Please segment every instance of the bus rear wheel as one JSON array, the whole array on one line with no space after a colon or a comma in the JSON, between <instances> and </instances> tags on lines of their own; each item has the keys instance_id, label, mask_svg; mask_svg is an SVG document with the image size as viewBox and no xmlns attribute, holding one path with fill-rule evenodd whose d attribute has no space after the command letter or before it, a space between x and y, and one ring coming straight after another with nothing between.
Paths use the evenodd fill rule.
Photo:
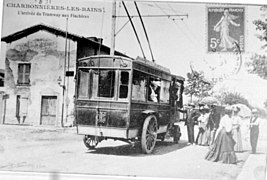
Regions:
<instances>
[{"instance_id":1,"label":"bus rear wheel","mask_svg":"<svg viewBox=\"0 0 267 180\"><path fill-rule=\"evenodd\" d=\"M88 149L95 149L95 148L97 145L99 141L97 137L95 136L93 136L85 135L83 139L83 141L85 145Z\"/></svg>"},{"instance_id":2,"label":"bus rear wheel","mask_svg":"<svg viewBox=\"0 0 267 180\"><path fill-rule=\"evenodd\" d=\"M155 146L157 138L157 120L155 116L153 115L149 115L145 120L143 126L141 138L141 144L142 152L146 154L148 154L152 152Z\"/></svg>"}]
</instances>

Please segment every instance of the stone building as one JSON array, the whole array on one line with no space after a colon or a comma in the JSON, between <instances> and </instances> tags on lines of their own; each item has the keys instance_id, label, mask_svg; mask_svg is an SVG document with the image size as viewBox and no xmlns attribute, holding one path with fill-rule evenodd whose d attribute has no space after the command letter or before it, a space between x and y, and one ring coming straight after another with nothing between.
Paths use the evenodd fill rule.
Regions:
<instances>
[{"instance_id":1,"label":"stone building","mask_svg":"<svg viewBox=\"0 0 267 180\"><path fill-rule=\"evenodd\" d=\"M53 126L68 126L73 124L74 120L75 77L76 73L76 62L78 58L100 54L109 54L109 47L102 45L102 40L95 37L87 38L72 34L68 32L42 24L38 24L2 38L2 41L6 43L5 59L1 59L5 62L5 93L8 98L5 104L5 123L10 124L44 125ZM118 52L115 52L116 55L124 55Z\"/></svg>"}]
</instances>

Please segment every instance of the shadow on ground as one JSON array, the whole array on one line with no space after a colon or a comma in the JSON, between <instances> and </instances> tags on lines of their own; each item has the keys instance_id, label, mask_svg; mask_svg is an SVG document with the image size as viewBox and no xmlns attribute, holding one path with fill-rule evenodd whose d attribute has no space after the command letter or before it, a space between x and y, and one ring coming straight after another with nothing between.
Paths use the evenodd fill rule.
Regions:
<instances>
[{"instance_id":1,"label":"shadow on ground","mask_svg":"<svg viewBox=\"0 0 267 180\"><path fill-rule=\"evenodd\" d=\"M187 141L181 141L177 144L174 143L169 141L157 141L156 145L152 153L150 154L143 154L141 148L141 144L139 143L131 144L109 147L100 147L93 150L88 150L88 152L86 153L97 154L115 155L122 156L141 156L156 155L160 155L169 153L183 148L187 146Z\"/></svg>"}]
</instances>

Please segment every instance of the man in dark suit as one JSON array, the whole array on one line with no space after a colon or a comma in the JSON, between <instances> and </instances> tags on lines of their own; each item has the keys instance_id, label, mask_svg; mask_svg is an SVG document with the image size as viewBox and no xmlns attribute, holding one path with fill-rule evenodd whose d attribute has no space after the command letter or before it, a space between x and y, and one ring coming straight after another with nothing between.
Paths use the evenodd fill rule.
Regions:
<instances>
[{"instance_id":1,"label":"man in dark suit","mask_svg":"<svg viewBox=\"0 0 267 180\"><path fill-rule=\"evenodd\" d=\"M190 144L194 144L195 140L194 142L194 125L196 124L197 120L197 119L199 116L200 115L197 109L195 109L195 105L193 104L189 104L189 108L187 110L187 117L185 123L186 127L187 125L188 139L188 143Z\"/></svg>"},{"instance_id":2,"label":"man in dark suit","mask_svg":"<svg viewBox=\"0 0 267 180\"><path fill-rule=\"evenodd\" d=\"M211 111L208 122L207 127L210 131L209 144L210 145L212 145L215 139L216 132L219 126L220 120L220 107L218 107L215 105L211 105Z\"/></svg>"}]
</instances>

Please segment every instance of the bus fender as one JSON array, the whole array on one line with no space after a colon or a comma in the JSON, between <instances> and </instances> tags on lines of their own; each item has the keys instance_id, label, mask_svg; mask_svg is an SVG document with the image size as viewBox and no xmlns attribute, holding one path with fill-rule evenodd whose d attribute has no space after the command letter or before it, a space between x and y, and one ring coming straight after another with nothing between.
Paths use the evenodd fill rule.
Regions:
<instances>
[{"instance_id":1,"label":"bus fender","mask_svg":"<svg viewBox=\"0 0 267 180\"><path fill-rule=\"evenodd\" d=\"M161 116L161 114L155 111L151 110L145 110L141 112L143 113L141 114L147 115L145 116L149 115L153 115L152 114L156 116L158 118L162 117Z\"/></svg>"},{"instance_id":2,"label":"bus fender","mask_svg":"<svg viewBox=\"0 0 267 180\"><path fill-rule=\"evenodd\" d=\"M160 113L157 112L152 110L146 110L142 111L142 114L146 116L144 117L148 117L150 115L155 115L157 119L162 116L160 114ZM157 128L159 128L159 123L158 126ZM145 120L145 119L146 118L142 119Z\"/></svg>"},{"instance_id":3,"label":"bus fender","mask_svg":"<svg viewBox=\"0 0 267 180\"><path fill-rule=\"evenodd\" d=\"M146 114L147 115L152 114L156 114L156 111L150 110L146 110L141 112L143 113L141 114Z\"/></svg>"}]
</instances>

